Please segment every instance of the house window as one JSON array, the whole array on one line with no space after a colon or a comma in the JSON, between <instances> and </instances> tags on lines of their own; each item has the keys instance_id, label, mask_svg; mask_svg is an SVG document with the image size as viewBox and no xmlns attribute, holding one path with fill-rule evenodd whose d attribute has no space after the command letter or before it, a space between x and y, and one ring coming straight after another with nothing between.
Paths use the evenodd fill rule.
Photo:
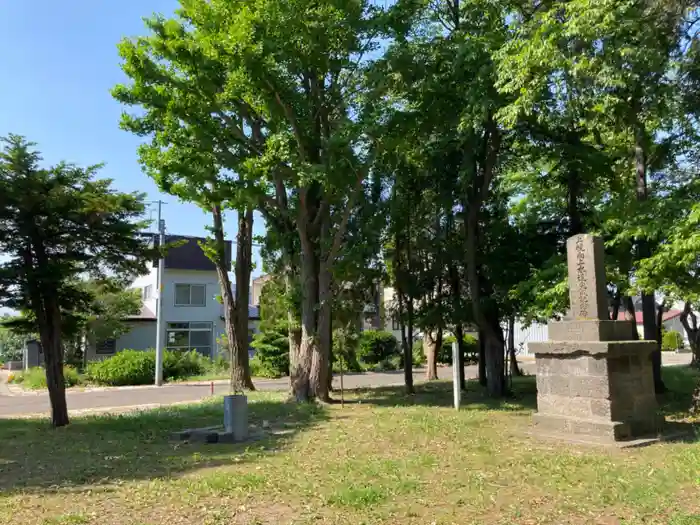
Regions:
<instances>
[{"instance_id":1,"label":"house window","mask_svg":"<svg viewBox=\"0 0 700 525\"><path fill-rule=\"evenodd\" d=\"M202 284L175 284L175 306L206 306L206 285Z\"/></svg>"},{"instance_id":2,"label":"house window","mask_svg":"<svg viewBox=\"0 0 700 525\"><path fill-rule=\"evenodd\" d=\"M152 297L153 288L152 285L149 285L144 287L143 292L143 298L144 300L151 299Z\"/></svg>"},{"instance_id":3,"label":"house window","mask_svg":"<svg viewBox=\"0 0 700 525\"><path fill-rule=\"evenodd\" d=\"M186 351L194 350L208 357L212 355L212 344L213 339L211 322L178 322L174 323L167 323L166 342L167 340L167 350Z\"/></svg>"},{"instance_id":4,"label":"house window","mask_svg":"<svg viewBox=\"0 0 700 525\"><path fill-rule=\"evenodd\" d=\"M395 331L399 331L400 329L400 323L398 317L392 316L392 330Z\"/></svg>"},{"instance_id":5,"label":"house window","mask_svg":"<svg viewBox=\"0 0 700 525\"><path fill-rule=\"evenodd\" d=\"M99 355L108 355L116 353L116 339L108 339L106 340L100 341L96 343L95 352Z\"/></svg>"}]
</instances>

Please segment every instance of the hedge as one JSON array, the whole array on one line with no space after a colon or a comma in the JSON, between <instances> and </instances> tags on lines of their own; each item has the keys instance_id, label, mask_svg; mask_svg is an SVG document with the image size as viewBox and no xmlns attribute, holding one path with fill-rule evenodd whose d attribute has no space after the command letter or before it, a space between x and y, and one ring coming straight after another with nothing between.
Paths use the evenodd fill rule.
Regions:
<instances>
[{"instance_id":1,"label":"hedge","mask_svg":"<svg viewBox=\"0 0 700 525\"><path fill-rule=\"evenodd\" d=\"M392 333L384 331L367 330L362 332L359 338L357 357L361 364L368 365L375 365L386 362L391 358L400 355L400 351L397 340Z\"/></svg>"},{"instance_id":2,"label":"hedge","mask_svg":"<svg viewBox=\"0 0 700 525\"><path fill-rule=\"evenodd\" d=\"M664 331L662 338L662 351L675 351L683 348L684 344L684 340L682 334L674 330Z\"/></svg>"},{"instance_id":3,"label":"hedge","mask_svg":"<svg viewBox=\"0 0 700 525\"><path fill-rule=\"evenodd\" d=\"M153 383L155 375L155 351L124 350L109 358L102 361L90 363L87 368L86 374L90 381L101 385L116 386L141 385ZM210 367L211 360L194 351L186 352L179 352L165 351L163 361L163 380L181 379L202 374Z\"/></svg>"},{"instance_id":4,"label":"hedge","mask_svg":"<svg viewBox=\"0 0 700 525\"><path fill-rule=\"evenodd\" d=\"M478 362L478 340L472 336L465 334L463 338L465 349L465 364L470 364ZM437 362L443 364L452 365L452 345L457 339L453 336L448 336L443 339L443 342L437 357Z\"/></svg>"}]
</instances>

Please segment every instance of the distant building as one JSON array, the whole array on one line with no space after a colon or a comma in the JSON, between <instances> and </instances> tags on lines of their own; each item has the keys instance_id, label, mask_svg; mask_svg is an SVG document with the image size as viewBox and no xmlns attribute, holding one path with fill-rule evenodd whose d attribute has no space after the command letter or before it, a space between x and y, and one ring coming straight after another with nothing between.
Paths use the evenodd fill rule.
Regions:
<instances>
[{"instance_id":1,"label":"distant building","mask_svg":"<svg viewBox=\"0 0 700 525\"><path fill-rule=\"evenodd\" d=\"M262 290L265 284L274 278L270 274L260 276L252 280L251 293L251 298L250 302L252 305L259 306Z\"/></svg>"},{"instance_id":2,"label":"distant building","mask_svg":"<svg viewBox=\"0 0 700 525\"><path fill-rule=\"evenodd\" d=\"M208 357L214 358L220 351L217 341L225 331L223 305L216 299L220 294L220 285L214 264L208 259L198 244L202 238L168 235L165 242L186 241L182 245L169 249L165 259L165 269L162 277L163 339L165 349L185 351L194 350ZM140 290L142 298L141 312L126 319L130 330L117 338L104 341L88 341L86 359L91 360L103 359L125 349L144 350L156 348L156 302L158 261L149 264L149 273L136 279L132 287ZM249 340L256 331L259 323L259 312L257 306L249 306ZM229 266L231 255L231 241L226 241L226 252Z\"/></svg>"}]
</instances>

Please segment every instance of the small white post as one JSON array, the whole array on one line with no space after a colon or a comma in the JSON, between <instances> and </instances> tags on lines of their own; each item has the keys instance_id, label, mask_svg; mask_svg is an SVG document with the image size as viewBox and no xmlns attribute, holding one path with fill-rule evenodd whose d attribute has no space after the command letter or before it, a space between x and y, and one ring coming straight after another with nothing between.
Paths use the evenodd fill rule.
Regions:
<instances>
[{"instance_id":1,"label":"small white post","mask_svg":"<svg viewBox=\"0 0 700 525\"><path fill-rule=\"evenodd\" d=\"M461 396L460 373L459 366L460 361L459 358L459 346L456 340L452 344L452 357L453 383L454 407L457 411L460 408Z\"/></svg>"}]
</instances>

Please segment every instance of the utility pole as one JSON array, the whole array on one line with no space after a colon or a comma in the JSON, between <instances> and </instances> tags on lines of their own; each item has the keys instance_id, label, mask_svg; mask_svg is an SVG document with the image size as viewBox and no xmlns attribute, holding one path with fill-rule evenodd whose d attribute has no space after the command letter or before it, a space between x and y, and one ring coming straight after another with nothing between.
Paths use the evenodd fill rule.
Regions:
<instances>
[{"instance_id":1,"label":"utility pole","mask_svg":"<svg viewBox=\"0 0 700 525\"><path fill-rule=\"evenodd\" d=\"M164 258L162 253L158 260L157 279L156 312L156 349L155 372L155 386L161 386L163 382L163 324L162 305L164 264ZM162 249L165 244L165 222L162 218L162 207L164 201L158 200L158 216L159 248Z\"/></svg>"}]
</instances>

